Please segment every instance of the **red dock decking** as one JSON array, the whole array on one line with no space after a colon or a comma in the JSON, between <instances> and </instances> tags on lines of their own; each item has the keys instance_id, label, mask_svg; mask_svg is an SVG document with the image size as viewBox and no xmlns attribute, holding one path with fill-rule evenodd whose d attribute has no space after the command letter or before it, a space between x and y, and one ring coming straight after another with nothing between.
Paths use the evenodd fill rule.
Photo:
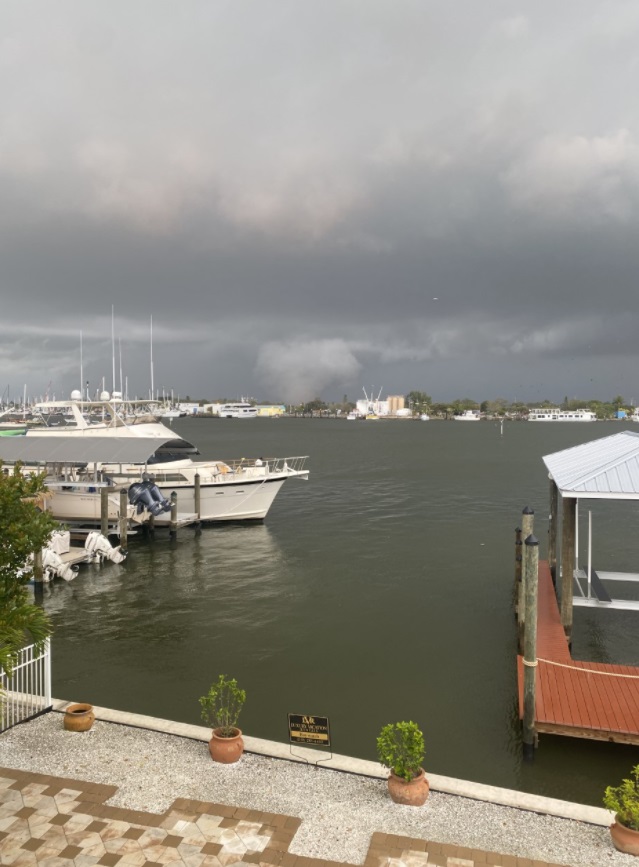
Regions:
<instances>
[{"instance_id":1,"label":"red dock decking","mask_svg":"<svg viewBox=\"0 0 639 867\"><path fill-rule=\"evenodd\" d=\"M536 687L535 727L539 733L549 733L639 745L639 668L572 660L560 618L560 614L548 562L539 561L537 654L538 660ZM517 656L520 717L523 717L523 659Z\"/></svg>"}]
</instances>

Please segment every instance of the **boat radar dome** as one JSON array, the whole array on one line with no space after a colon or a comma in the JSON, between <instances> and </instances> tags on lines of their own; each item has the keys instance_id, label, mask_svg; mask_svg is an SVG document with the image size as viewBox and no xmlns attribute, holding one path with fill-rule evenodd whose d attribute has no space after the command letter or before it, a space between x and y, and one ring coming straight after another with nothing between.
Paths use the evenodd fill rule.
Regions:
<instances>
[{"instance_id":1,"label":"boat radar dome","mask_svg":"<svg viewBox=\"0 0 639 867\"><path fill-rule=\"evenodd\" d=\"M122 401L122 393L118 391L113 391L111 398L114 401Z\"/></svg>"},{"instance_id":2,"label":"boat radar dome","mask_svg":"<svg viewBox=\"0 0 639 867\"><path fill-rule=\"evenodd\" d=\"M100 393L100 400L104 401L108 401L110 399L110 395L108 391L105 390Z\"/></svg>"},{"instance_id":3,"label":"boat radar dome","mask_svg":"<svg viewBox=\"0 0 639 867\"><path fill-rule=\"evenodd\" d=\"M82 395L80 391L76 389L71 392L71 400L74 401L78 401L82 399Z\"/></svg>"}]
</instances>

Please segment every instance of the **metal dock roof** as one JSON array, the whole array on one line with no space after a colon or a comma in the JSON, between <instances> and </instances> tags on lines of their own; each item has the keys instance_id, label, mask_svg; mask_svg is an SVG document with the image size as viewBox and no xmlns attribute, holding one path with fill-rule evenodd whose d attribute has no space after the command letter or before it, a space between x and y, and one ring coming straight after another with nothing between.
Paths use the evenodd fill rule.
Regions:
<instances>
[{"instance_id":1,"label":"metal dock roof","mask_svg":"<svg viewBox=\"0 0 639 867\"><path fill-rule=\"evenodd\" d=\"M639 499L639 433L631 431L625 431L542 457L544 462L562 495L567 497L597 499Z\"/></svg>"},{"instance_id":2,"label":"metal dock roof","mask_svg":"<svg viewBox=\"0 0 639 867\"><path fill-rule=\"evenodd\" d=\"M31 437L27 434L22 436L0 437L0 460L7 462L84 464L89 463L144 463L157 449L170 440L170 437L120 437L73 435L37 436Z\"/></svg>"}]
</instances>

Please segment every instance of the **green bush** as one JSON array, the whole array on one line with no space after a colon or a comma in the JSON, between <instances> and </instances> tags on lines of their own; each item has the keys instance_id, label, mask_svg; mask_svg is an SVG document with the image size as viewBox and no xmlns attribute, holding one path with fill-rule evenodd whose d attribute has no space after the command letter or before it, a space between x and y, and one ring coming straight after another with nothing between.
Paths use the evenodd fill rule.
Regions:
<instances>
[{"instance_id":1,"label":"green bush","mask_svg":"<svg viewBox=\"0 0 639 867\"><path fill-rule=\"evenodd\" d=\"M202 719L214 729L220 729L219 734L223 737L233 737L236 733L237 722L244 703L246 699L246 692L238 687L236 679L227 679L225 675L221 674L216 682L211 685L207 694L199 698Z\"/></svg>"},{"instance_id":2,"label":"green bush","mask_svg":"<svg viewBox=\"0 0 639 867\"><path fill-rule=\"evenodd\" d=\"M608 786L605 791L603 801L605 807L615 812L619 823L630 829L639 831L639 764L632 769L632 779L624 779L620 785L616 787Z\"/></svg>"},{"instance_id":3,"label":"green bush","mask_svg":"<svg viewBox=\"0 0 639 867\"><path fill-rule=\"evenodd\" d=\"M415 722L404 722L391 723L383 727L377 740L377 750L380 763L391 770L398 776L410 782L420 773L425 752L425 748L423 734Z\"/></svg>"}]
</instances>

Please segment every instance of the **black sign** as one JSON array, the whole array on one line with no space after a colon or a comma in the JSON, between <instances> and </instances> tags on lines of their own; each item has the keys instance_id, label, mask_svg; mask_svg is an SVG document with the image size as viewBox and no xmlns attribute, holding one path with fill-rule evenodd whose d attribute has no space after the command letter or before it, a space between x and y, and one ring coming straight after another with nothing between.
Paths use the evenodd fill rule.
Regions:
<instances>
[{"instance_id":1,"label":"black sign","mask_svg":"<svg viewBox=\"0 0 639 867\"><path fill-rule=\"evenodd\" d=\"M328 717L323 717L312 715L288 714L289 735L289 739L291 743L328 747L330 746L330 738L329 721Z\"/></svg>"}]
</instances>

